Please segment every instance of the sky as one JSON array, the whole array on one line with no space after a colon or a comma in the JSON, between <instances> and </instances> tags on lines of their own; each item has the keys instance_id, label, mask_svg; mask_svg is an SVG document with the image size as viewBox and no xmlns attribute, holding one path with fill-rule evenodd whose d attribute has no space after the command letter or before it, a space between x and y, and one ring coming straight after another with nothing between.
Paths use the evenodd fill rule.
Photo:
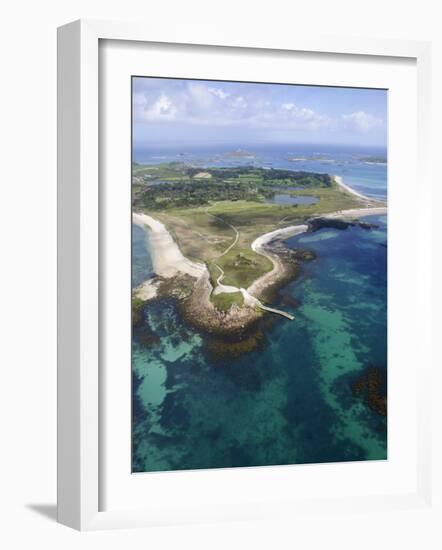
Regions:
<instances>
[{"instance_id":1,"label":"sky","mask_svg":"<svg viewBox=\"0 0 442 550\"><path fill-rule=\"evenodd\" d=\"M383 90L276 84L248 83L140 77L133 77L133 148L153 145L159 146L229 144L242 145L264 143L302 143L335 144L385 147L387 142L387 91Z\"/></svg>"}]
</instances>

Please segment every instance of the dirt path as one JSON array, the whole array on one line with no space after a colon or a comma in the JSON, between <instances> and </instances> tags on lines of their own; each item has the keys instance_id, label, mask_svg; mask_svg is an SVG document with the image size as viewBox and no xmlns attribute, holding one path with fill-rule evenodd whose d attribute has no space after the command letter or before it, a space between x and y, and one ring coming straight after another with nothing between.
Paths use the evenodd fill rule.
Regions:
<instances>
[{"instance_id":1,"label":"dirt path","mask_svg":"<svg viewBox=\"0 0 442 550\"><path fill-rule=\"evenodd\" d=\"M212 204L214 205L209 206L206 210L206 214L220 220L226 225L232 229L235 233L235 238L233 242L227 247L228 248L214 259L219 258L225 255L237 244L239 237L239 231L232 225L219 216L216 215L208 212L210 209L217 205L217 203Z\"/></svg>"}]
</instances>

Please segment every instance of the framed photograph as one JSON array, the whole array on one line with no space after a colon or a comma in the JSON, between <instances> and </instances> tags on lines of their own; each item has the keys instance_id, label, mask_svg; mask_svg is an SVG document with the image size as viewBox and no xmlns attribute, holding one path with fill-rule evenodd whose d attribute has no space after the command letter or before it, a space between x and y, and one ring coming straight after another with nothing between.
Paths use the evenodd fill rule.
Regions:
<instances>
[{"instance_id":1,"label":"framed photograph","mask_svg":"<svg viewBox=\"0 0 442 550\"><path fill-rule=\"evenodd\" d=\"M58 91L59 224L58 521L81 530L279 516L358 507L362 510L428 506L431 494L429 403L431 355L431 238L428 209L432 197L428 166L430 103L428 95L430 46L425 43L338 38L220 37L175 33L171 36L137 25L80 21L59 28Z\"/></svg>"}]
</instances>

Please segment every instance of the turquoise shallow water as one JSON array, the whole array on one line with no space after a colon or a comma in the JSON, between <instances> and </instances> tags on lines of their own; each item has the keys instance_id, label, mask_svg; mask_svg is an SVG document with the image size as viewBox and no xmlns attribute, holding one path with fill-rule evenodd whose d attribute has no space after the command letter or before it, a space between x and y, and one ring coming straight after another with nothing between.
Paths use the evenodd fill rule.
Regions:
<instances>
[{"instance_id":1,"label":"turquoise shallow water","mask_svg":"<svg viewBox=\"0 0 442 550\"><path fill-rule=\"evenodd\" d=\"M135 287L141 284L153 274L152 269L152 262L150 252L148 237L144 229L134 224L132 227L132 286Z\"/></svg>"},{"instance_id":2,"label":"turquoise shallow water","mask_svg":"<svg viewBox=\"0 0 442 550\"><path fill-rule=\"evenodd\" d=\"M210 339L184 323L174 302L170 300L149 303L145 311L145 320L155 337L148 348L143 346L135 334L133 348L133 471L149 471L378 459L387 457L386 419L353 392L355 382L371 367L375 367L386 384L387 333L386 328L386 217L368 219L379 225L378 229L368 230L352 227L345 230L325 229L287 239L286 246L314 250L318 259L303 265L300 277L282 290L276 304L295 313L295 321L266 314L260 327L265 336L258 349L233 359L212 355ZM152 270L145 233L135 228L133 234L134 285L139 274Z\"/></svg>"}]
</instances>

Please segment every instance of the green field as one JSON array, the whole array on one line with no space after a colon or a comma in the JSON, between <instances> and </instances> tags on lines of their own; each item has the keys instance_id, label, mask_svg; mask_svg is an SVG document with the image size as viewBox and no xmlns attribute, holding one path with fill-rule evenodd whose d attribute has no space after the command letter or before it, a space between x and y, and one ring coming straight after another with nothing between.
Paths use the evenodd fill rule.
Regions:
<instances>
[{"instance_id":1,"label":"green field","mask_svg":"<svg viewBox=\"0 0 442 550\"><path fill-rule=\"evenodd\" d=\"M223 293L212 296L212 300L213 304L217 307L217 309L221 311L225 311L229 310L232 305L235 304L239 306L243 306L244 300L241 292L235 292L233 293Z\"/></svg>"},{"instance_id":2,"label":"green field","mask_svg":"<svg viewBox=\"0 0 442 550\"><path fill-rule=\"evenodd\" d=\"M251 244L256 237L275 229L298 224L313 216L350 208L366 206L359 198L342 190L329 175L281 170L266 170L253 167L231 168L192 168L180 163L173 163L155 166L133 165L133 207L135 211L144 211L152 214L166 225L178 244L184 255L191 259L205 262L208 266L214 284L219 274L216 264L224 271L223 284L246 288L261 275L272 269L272 264L269 259L252 251ZM316 197L320 201L311 205L275 204L267 201L276 193L292 196L298 195ZM197 176L202 172L209 173L210 177ZM237 239L235 245L226 253L227 248Z\"/></svg>"}]
</instances>

